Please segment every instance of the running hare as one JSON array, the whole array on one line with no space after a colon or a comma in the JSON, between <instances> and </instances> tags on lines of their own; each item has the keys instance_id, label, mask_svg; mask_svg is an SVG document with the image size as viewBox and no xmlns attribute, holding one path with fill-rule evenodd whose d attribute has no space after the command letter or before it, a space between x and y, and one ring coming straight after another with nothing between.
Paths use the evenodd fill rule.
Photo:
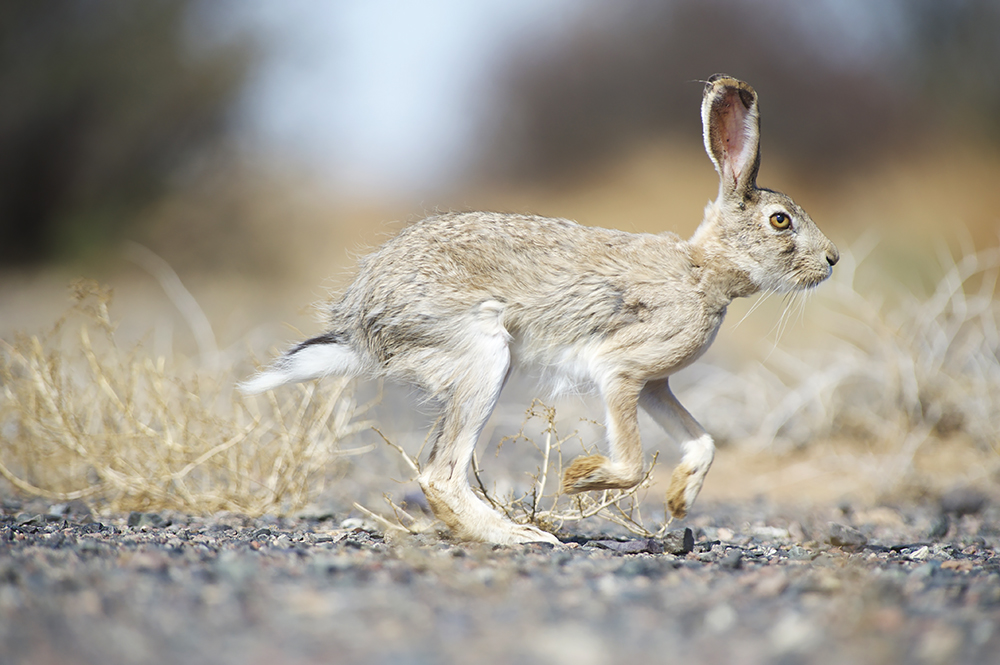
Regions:
<instances>
[{"instance_id":1,"label":"running hare","mask_svg":"<svg viewBox=\"0 0 1000 665\"><path fill-rule=\"evenodd\" d=\"M683 455L671 478L667 498L671 514L682 518L695 502L714 457L714 441L672 394L667 377L696 360L711 345L732 299L766 291L784 292L816 286L830 275L839 252L789 196L757 186L759 119L756 93L748 84L721 74L708 80L702 102L704 145L721 178L718 198L707 205L702 223L687 242L674 234L648 235L586 227L567 220L483 212L443 214L413 224L361 261L357 277L331 309L327 332L297 344L265 370L240 386L247 393L263 392L287 383L331 375L380 376L417 385L443 406L429 460L419 480L432 510L459 538L505 544L536 541L559 542L551 533L506 519L479 500L470 489L467 472L475 445L514 364L533 365L557 387L582 384L596 388L605 402L610 458L595 454L576 458L565 471L561 489L567 493L633 487L643 478L643 457L636 410L640 404L682 447Z\"/></svg>"}]
</instances>

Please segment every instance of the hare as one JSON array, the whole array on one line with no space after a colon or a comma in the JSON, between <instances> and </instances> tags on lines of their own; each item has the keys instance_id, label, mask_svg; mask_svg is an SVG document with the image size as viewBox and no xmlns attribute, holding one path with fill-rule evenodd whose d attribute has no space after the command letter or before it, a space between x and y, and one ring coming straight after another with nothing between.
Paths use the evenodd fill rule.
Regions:
<instances>
[{"instance_id":1,"label":"hare","mask_svg":"<svg viewBox=\"0 0 1000 665\"><path fill-rule=\"evenodd\" d=\"M714 441L670 391L669 376L698 359L713 341L732 300L764 291L785 292L814 287L830 276L839 252L801 208L786 195L756 186L759 158L759 113L756 93L747 83L719 74L706 83L701 107L704 145L721 179L717 199L706 206L703 220L689 241L672 234L637 234L582 226L571 221L525 215L476 212L443 214L413 224L361 261L357 276L331 308L327 332L293 346L267 369L240 385L245 393L260 393L284 384L333 375L384 377L418 386L442 406L429 459L418 480L434 513L458 538L500 544L558 540L547 531L510 521L476 498L466 474L476 442L514 365L537 367L555 386L584 385L596 389L605 403L609 454L576 457L563 474L563 493L633 487L643 478L643 456L636 410L641 405L681 446L683 455L668 484L667 503L673 516L684 517L699 494L714 457Z\"/></svg>"}]
</instances>

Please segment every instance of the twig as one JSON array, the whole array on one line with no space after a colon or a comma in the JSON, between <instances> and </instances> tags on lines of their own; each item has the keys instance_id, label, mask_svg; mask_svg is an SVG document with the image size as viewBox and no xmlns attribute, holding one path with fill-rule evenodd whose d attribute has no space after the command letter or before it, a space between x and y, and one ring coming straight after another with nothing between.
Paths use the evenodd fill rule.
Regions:
<instances>
[{"instance_id":1,"label":"twig","mask_svg":"<svg viewBox=\"0 0 1000 665\"><path fill-rule=\"evenodd\" d=\"M389 530L398 531L406 533L414 533L407 528L399 524L395 523L355 502L352 506L381 525L384 529Z\"/></svg>"},{"instance_id":2,"label":"twig","mask_svg":"<svg viewBox=\"0 0 1000 665\"><path fill-rule=\"evenodd\" d=\"M408 465L416 476L419 476L420 472L419 463L409 456L401 446L392 442L376 427L372 426L371 429L381 437L385 443L397 451Z\"/></svg>"}]
</instances>

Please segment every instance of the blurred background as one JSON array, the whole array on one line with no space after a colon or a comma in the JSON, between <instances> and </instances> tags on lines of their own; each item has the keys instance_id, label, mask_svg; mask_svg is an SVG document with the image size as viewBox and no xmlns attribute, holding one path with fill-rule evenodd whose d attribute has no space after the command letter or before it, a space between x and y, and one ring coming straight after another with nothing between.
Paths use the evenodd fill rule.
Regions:
<instances>
[{"instance_id":1,"label":"blurred background","mask_svg":"<svg viewBox=\"0 0 1000 665\"><path fill-rule=\"evenodd\" d=\"M219 346L237 356L279 346L318 327L309 305L344 283L356 256L405 223L439 210L486 208L573 218L583 223L635 231L692 233L718 181L702 149L699 107L703 80L717 71L752 83L761 97L763 162L759 182L791 194L842 249L879 240L872 284L888 275L911 290L930 292L943 272L938 255L996 246L1000 217L994 196L1000 177L1000 6L996 0L745 0L539 0L308 2L165 0L129 3L94 0L2 3L0 19L0 336L49 326L66 304L66 282L81 273L115 287L121 334L139 338L151 329L156 352L196 351L197 332L163 293L163 266L126 242L136 241L162 258L201 304ZM720 358L773 331L776 312L755 314L739 335L722 332Z\"/></svg>"}]
</instances>

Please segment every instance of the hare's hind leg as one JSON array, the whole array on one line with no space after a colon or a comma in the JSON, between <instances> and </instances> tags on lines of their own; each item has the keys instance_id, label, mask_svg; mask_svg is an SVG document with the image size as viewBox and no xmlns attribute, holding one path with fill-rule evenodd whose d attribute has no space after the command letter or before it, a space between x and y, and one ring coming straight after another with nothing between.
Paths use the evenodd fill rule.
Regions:
<instances>
[{"instance_id":1,"label":"hare's hind leg","mask_svg":"<svg viewBox=\"0 0 1000 665\"><path fill-rule=\"evenodd\" d=\"M560 543L554 535L529 525L519 525L500 515L475 496L469 484L468 470L476 442L495 406L507 377L510 363L508 344L509 337L496 316L490 321L489 312L480 305L479 320L474 323L472 333L457 346L457 351L446 354L444 361L456 375L447 390L442 418L437 427L437 437L427 465L418 479L433 513L446 524L457 538L501 544L540 542Z\"/></svg>"},{"instance_id":2,"label":"hare's hind leg","mask_svg":"<svg viewBox=\"0 0 1000 665\"><path fill-rule=\"evenodd\" d=\"M590 490L625 489L633 487L641 481L643 473L643 453L639 430L637 413L639 393L642 384L625 378L618 378L605 385L601 390L607 409L608 440L611 451L611 459L597 454L575 458L563 474L562 492L572 494Z\"/></svg>"},{"instance_id":3,"label":"hare's hind leg","mask_svg":"<svg viewBox=\"0 0 1000 665\"><path fill-rule=\"evenodd\" d=\"M681 444L683 455L680 462L673 472L667 494L668 507L674 517L683 518L692 506L700 491L714 458L714 443L711 437L679 402L670 390L667 378L647 384L641 392L640 401L643 407L669 435Z\"/></svg>"}]
</instances>

